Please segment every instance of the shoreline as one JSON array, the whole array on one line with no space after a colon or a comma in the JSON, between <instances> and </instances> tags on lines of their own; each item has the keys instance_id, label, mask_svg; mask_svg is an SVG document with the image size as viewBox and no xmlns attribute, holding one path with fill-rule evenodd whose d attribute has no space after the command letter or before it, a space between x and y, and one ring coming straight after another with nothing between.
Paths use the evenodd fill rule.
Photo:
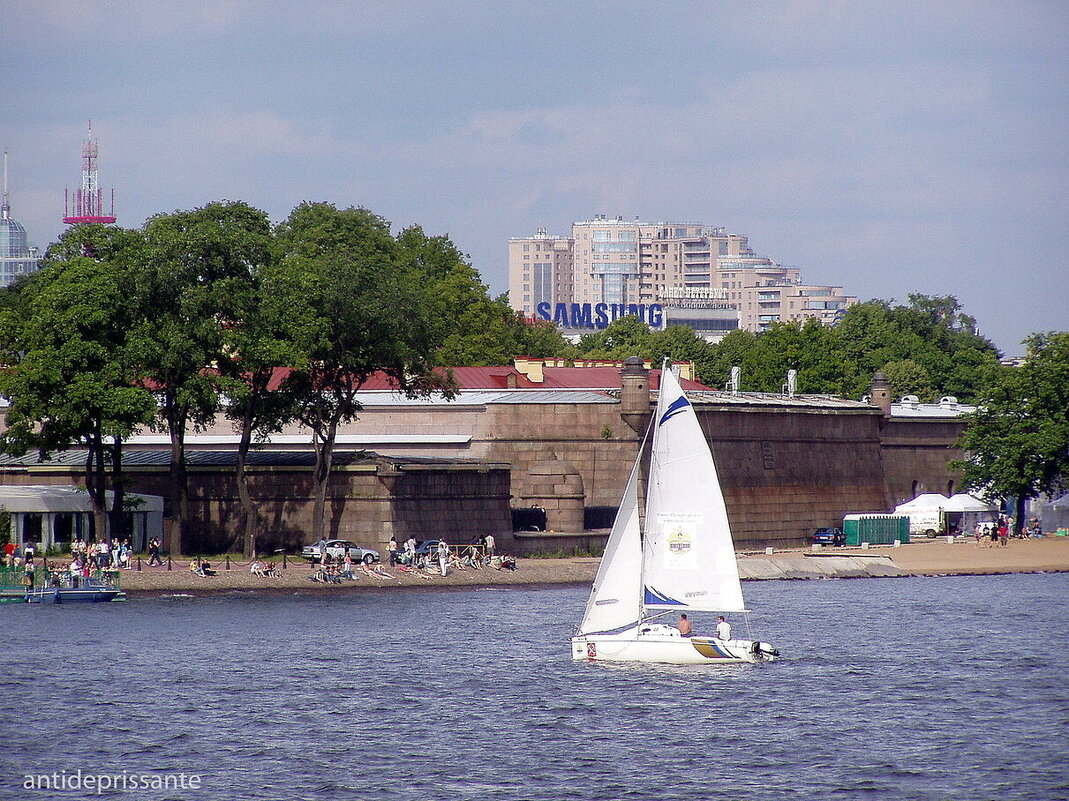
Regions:
<instances>
[{"instance_id":1,"label":"shoreline","mask_svg":"<svg viewBox=\"0 0 1069 801\"><path fill-rule=\"evenodd\" d=\"M737 555L742 580L790 580L844 578L1011 574L1069 572L1069 538L1051 538L1011 541L1006 548L979 547L971 540L923 540L899 547L879 546L868 548L800 549ZM310 581L311 568L297 563L285 569L281 578L262 578L249 574L248 563L232 563L231 570L220 569L214 577L198 577L183 568L170 571L159 567L122 571L121 588L130 598L187 595L198 597L217 595L294 594L328 595L417 589L480 590L522 587L531 589L592 584L600 561L598 557L575 557L559 559L518 558L516 571L491 569L452 571L446 576L425 577L391 571L396 579L390 580L359 575L355 580L326 585Z\"/></svg>"}]
</instances>

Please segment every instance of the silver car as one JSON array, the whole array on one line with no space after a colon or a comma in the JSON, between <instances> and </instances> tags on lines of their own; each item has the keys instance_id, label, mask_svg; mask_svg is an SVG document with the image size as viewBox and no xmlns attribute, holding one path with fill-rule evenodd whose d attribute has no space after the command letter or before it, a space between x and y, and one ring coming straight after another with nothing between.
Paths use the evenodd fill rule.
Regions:
<instances>
[{"instance_id":1,"label":"silver car","mask_svg":"<svg viewBox=\"0 0 1069 801\"><path fill-rule=\"evenodd\" d=\"M372 564L380 560L380 553L376 550L362 547L355 543L350 541L334 539L325 541L325 551L331 562L338 562L344 558L346 551L348 551L353 561L362 561L367 564ZM320 543L306 546L302 549L301 556L312 562L319 562L322 556Z\"/></svg>"}]
</instances>

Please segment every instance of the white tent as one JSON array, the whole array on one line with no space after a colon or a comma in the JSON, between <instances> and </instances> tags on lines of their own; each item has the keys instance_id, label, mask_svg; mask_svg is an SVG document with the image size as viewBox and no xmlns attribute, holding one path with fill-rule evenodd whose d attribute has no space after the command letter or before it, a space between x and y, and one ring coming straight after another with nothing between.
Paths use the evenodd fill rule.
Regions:
<instances>
[{"instance_id":1,"label":"white tent","mask_svg":"<svg viewBox=\"0 0 1069 801\"><path fill-rule=\"evenodd\" d=\"M924 511L938 511L944 509L949 499L946 496L939 493L927 493L918 496L911 500L895 507L894 514L907 514L911 512Z\"/></svg>"},{"instance_id":2,"label":"white tent","mask_svg":"<svg viewBox=\"0 0 1069 801\"><path fill-rule=\"evenodd\" d=\"M951 497L942 507L945 512L997 512L997 507L993 504L987 503L971 495L964 493L960 493Z\"/></svg>"}]
</instances>

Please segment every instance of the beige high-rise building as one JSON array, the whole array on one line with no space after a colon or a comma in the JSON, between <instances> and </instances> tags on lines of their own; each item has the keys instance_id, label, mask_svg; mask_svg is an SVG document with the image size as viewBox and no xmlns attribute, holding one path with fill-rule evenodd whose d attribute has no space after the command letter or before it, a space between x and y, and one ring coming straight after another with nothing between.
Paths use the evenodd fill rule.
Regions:
<instances>
[{"instance_id":1,"label":"beige high-rise building","mask_svg":"<svg viewBox=\"0 0 1069 801\"><path fill-rule=\"evenodd\" d=\"M573 223L570 237L552 237L541 228L534 237L509 239L509 294L512 307L531 317L559 304L662 305L669 307L689 291L715 293L718 308L734 306L738 313L738 327L759 332L773 322L799 320L814 316L827 324L858 298L844 294L841 287L803 285L798 267L783 267L749 249L748 238L697 222L641 222L597 215L593 219Z\"/></svg>"}]
</instances>

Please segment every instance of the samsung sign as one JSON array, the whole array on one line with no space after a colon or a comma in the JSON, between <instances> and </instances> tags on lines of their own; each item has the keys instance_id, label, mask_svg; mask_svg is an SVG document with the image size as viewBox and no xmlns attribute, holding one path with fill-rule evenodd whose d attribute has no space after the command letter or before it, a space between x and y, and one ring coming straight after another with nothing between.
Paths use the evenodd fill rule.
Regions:
<instances>
[{"instance_id":1,"label":"samsung sign","mask_svg":"<svg viewBox=\"0 0 1069 801\"><path fill-rule=\"evenodd\" d=\"M643 322L654 328L660 328L663 321L663 310L661 304L615 304L597 303L573 304L559 303L554 305L547 302L543 302L536 305L536 316L540 319L552 322L562 328L603 330L612 322L627 316L636 316Z\"/></svg>"}]
</instances>

